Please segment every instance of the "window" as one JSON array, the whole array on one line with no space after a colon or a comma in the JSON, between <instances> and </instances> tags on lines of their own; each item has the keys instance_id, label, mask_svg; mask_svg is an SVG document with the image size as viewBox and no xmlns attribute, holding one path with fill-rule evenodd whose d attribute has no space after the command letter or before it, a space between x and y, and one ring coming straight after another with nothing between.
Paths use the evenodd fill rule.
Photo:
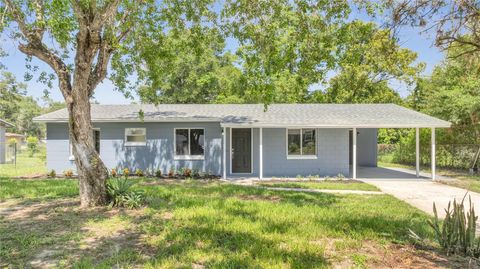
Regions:
<instances>
[{"instance_id":1,"label":"window","mask_svg":"<svg viewBox=\"0 0 480 269\"><path fill-rule=\"evenodd\" d=\"M146 128L126 128L125 131L125 146L145 146L146 144Z\"/></svg>"},{"instance_id":2,"label":"window","mask_svg":"<svg viewBox=\"0 0 480 269\"><path fill-rule=\"evenodd\" d=\"M97 153L100 154L100 129L96 128L93 128L93 132L94 146ZM71 161L75 160L73 152L73 146L71 141L69 138L69 160Z\"/></svg>"},{"instance_id":3,"label":"window","mask_svg":"<svg viewBox=\"0 0 480 269\"><path fill-rule=\"evenodd\" d=\"M287 158L316 158L316 138L315 129L287 129Z\"/></svg>"},{"instance_id":4,"label":"window","mask_svg":"<svg viewBox=\"0 0 480 269\"><path fill-rule=\"evenodd\" d=\"M205 143L204 134L204 129L197 129L184 128L180 129L175 129L175 159L204 159L204 147Z\"/></svg>"},{"instance_id":5,"label":"window","mask_svg":"<svg viewBox=\"0 0 480 269\"><path fill-rule=\"evenodd\" d=\"M100 130L98 129L94 129L93 132L93 136L95 149L98 154L100 154Z\"/></svg>"}]
</instances>

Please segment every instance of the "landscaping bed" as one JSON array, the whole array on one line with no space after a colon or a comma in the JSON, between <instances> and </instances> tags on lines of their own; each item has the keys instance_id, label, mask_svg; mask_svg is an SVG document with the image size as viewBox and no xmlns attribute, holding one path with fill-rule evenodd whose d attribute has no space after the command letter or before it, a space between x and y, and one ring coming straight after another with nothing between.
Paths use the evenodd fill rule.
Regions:
<instances>
[{"instance_id":1,"label":"landscaping bed","mask_svg":"<svg viewBox=\"0 0 480 269\"><path fill-rule=\"evenodd\" d=\"M377 187L357 180L346 180L344 179L340 180L337 179L333 180L278 180L260 181L256 182L256 185L266 187L294 188L303 189L310 189L333 190L350 190L373 191L380 191Z\"/></svg>"}]
</instances>

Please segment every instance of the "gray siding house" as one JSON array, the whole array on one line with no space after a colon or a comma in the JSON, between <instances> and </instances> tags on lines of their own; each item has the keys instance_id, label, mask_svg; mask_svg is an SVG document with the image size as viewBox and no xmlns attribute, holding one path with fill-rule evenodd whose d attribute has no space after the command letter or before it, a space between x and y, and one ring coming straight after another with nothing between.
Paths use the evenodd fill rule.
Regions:
<instances>
[{"instance_id":1,"label":"gray siding house","mask_svg":"<svg viewBox=\"0 0 480 269\"><path fill-rule=\"evenodd\" d=\"M111 168L148 169L154 170L161 169L164 174L173 169L190 168L228 178L243 177L289 177L314 175L333 176L340 174L356 178L356 166L377 166L377 128L384 128L440 128L447 128L451 123L392 104L271 104L266 111L263 105L251 104L240 105L227 104L164 105L92 105L92 118L96 148L107 167ZM58 172L75 168L69 140L68 127L68 114L66 108L34 118L39 122L47 122L47 165L49 169L54 169ZM142 110L143 117L139 117Z\"/></svg>"},{"instance_id":2,"label":"gray siding house","mask_svg":"<svg viewBox=\"0 0 480 269\"><path fill-rule=\"evenodd\" d=\"M13 127L13 125L4 120L0 119L0 164L4 164L6 161L6 155L7 143L5 133L6 135L6 128Z\"/></svg>"}]
</instances>

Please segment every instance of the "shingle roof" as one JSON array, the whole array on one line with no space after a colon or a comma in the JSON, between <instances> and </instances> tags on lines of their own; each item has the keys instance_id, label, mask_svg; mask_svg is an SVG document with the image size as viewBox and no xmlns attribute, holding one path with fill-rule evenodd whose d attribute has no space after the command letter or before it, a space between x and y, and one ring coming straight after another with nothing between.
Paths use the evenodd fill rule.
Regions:
<instances>
[{"instance_id":1,"label":"shingle roof","mask_svg":"<svg viewBox=\"0 0 480 269\"><path fill-rule=\"evenodd\" d=\"M15 126L14 125L4 120L0 119L0 126L11 127Z\"/></svg>"},{"instance_id":2,"label":"shingle roof","mask_svg":"<svg viewBox=\"0 0 480 269\"><path fill-rule=\"evenodd\" d=\"M393 104L271 104L265 112L264 105L260 104L162 104L157 106L148 104L116 105L95 105L91 106L92 122L141 122L139 111L143 111L144 117L143 122L167 122L216 121L227 127L243 126L254 127L293 127L297 126L312 127L373 127L381 128L420 127L449 127L451 123ZM62 109L35 118L34 120L44 122L67 122L68 114L66 109Z\"/></svg>"}]
</instances>

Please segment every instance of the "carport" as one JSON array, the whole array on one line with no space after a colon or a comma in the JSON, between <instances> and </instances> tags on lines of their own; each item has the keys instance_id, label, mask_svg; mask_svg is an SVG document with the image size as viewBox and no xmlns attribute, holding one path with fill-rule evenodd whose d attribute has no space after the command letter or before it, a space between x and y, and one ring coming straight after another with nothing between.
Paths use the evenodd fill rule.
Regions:
<instances>
[{"instance_id":1,"label":"carport","mask_svg":"<svg viewBox=\"0 0 480 269\"><path fill-rule=\"evenodd\" d=\"M383 123L379 122L376 126L373 124L369 126L356 127L352 128L350 139L350 152L351 178L355 179L360 178L400 178L405 179L421 177L420 164L420 128L431 128L431 134L430 144L431 148L431 172L429 176L432 180L436 180L436 163L435 159L436 153L436 128L449 128L451 123L441 120L419 113L416 115L412 113L410 115L401 113L401 117L392 117L392 123L387 122ZM408 170L380 168L376 166L377 158L377 130L380 128L415 128L416 145L415 148L416 153L415 168L415 174L411 174Z\"/></svg>"}]
</instances>

